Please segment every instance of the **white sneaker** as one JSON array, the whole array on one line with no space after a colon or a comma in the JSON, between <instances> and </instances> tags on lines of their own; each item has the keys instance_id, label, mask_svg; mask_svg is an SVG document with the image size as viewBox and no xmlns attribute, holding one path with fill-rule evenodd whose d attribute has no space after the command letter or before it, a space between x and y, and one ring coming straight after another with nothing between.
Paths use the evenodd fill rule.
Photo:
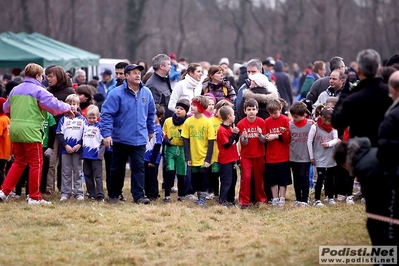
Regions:
<instances>
[{"instance_id":1,"label":"white sneaker","mask_svg":"<svg viewBox=\"0 0 399 266\"><path fill-rule=\"evenodd\" d=\"M350 205L354 204L353 197L354 196L350 196L346 198L346 203Z\"/></svg>"},{"instance_id":2,"label":"white sneaker","mask_svg":"<svg viewBox=\"0 0 399 266\"><path fill-rule=\"evenodd\" d=\"M68 197L64 196L63 195L60 199L60 202L63 202L68 200Z\"/></svg>"},{"instance_id":3,"label":"white sneaker","mask_svg":"<svg viewBox=\"0 0 399 266\"><path fill-rule=\"evenodd\" d=\"M14 191L10 191L9 195L8 196L8 197L13 198L18 198L21 196L17 195L16 194Z\"/></svg>"},{"instance_id":4,"label":"white sneaker","mask_svg":"<svg viewBox=\"0 0 399 266\"><path fill-rule=\"evenodd\" d=\"M184 197L186 200L197 200L198 199L195 195L191 194L189 194Z\"/></svg>"},{"instance_id":5,"label":"white sneaker","mask_svg":"<svg viewBox=\"0 0 399 266\"><path fill-rule=\"evenodd\" d=\"M285 204L285 198L284 197L280 197L279 202L279 206L284 206Z\"/></svg>"},{"instance_id":6,"label":"white sneaker","mask_svg":"<svg viewBox=\"0 0 399 266\"><path fill-rule=\"evenodd\" d=\"M314 204L315 207L320 207L325 205L320 201L320 200L316 200Z\"/></svg>"},{"instance_id":7,"label":"white sneaker","mask_svg":"<svg viewBox=\"0 0 399 266\"><path fill-rule=\"evenodd\" d=\"M300 202L300 206L307 207L305 206L309 206L310 205L306 202Z\"/></svg>"},{"instance_id":8,"label":"white sneaker","mask_svg":"<svg viewBox=\"0 0 399 266\"><path fill-rule=\"evenodd\" d=\"M0 192L0 201L7 201L8 197L8 195L7 197L1 189Z\"/></svg>"},{"instance_id":9,"label":"white sneaker","mask_svg":"<svg viewBox=\"0 0 399 266\"><path fill-rule=\"evenodd\" d=\"M279 199L277 198L273 198L272 201L272 205L275 206L279 205Z\"/></svg>"},{"instance_id":10,"label":"white sneaker","mask_svg":"<svg viewBox=\"0 0 399 266\"><path fill-rule=\"evenodd\" d=\"M170 193L177 193L178 191L179 190L175 187L172 187L170 191Z\"/></svg>"},{"instance_id":11,"label":"white sneaker","mask_svg":"<svg viewBox=\"0 0 399 266\"><path fill-rule=\"evenodd\" d=\"M335 205L336 204L333 198L332 198L328 200L328 204L331 205Z\"/></svg>"},{"instance_id":12,"label":"white sneaker","mask_svg":"<svg viewBox=\"0 0 399 266\"><path fill-rule=\"evenodd\" d=\"M39 200L35 200L31 198L29 198L28 203L28 204L33 205L40 205L38 204L49 205L53 203L48 201L47 201L43 199Z\"/></svg>"},{"instance_id":13,"label":"white sneaker","mask_svg":"<svg viewBox=\"0 0 399 266\"><path fill-rule=\"evenodd\" d=\"M84 196L82 195L80 195L76 197L76 200L79 201L83 201L84 200Z\"/></svg>"},{"instance_id":14,"label":"white sneaker","mask_svg":"<svg viewBox=\"0 0 399 266\"><path fill-rule=\"evenodd\" d=\"M214 193L209 193L206 197L207 200L213 200L215 196L214 197Z\"/></svg>"},{"instance_id":15,"label":"white sneaker","mask_svg":"<svg viewBox=\"0 0 399 266\"><path fill-rule=\"evenodd\" d=\"M337 200L340 201L346 200L344 199L347 198L343 195L338 194L337 196Z\"/></svg>"}]
</instances>

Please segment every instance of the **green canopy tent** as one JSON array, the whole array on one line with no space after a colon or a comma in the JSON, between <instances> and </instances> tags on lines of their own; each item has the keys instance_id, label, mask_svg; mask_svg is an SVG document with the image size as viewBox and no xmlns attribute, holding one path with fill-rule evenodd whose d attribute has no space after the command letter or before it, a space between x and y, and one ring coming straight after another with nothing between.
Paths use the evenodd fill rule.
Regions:
<instances>
[{"instance_id":1,"label":"green canopy tent","mask_svg":"<svg viewBox=\"0 0 399 266\"><path fill-rule=\"evenodd\" d=\"M7 32L0 34L0 68L24 68L29 63L37 63L44 67L51 65L58 65L66 69L88 67L100 64L99 63L99 56L60 42L56 41L37 33L30 34L23 33L15 34L11 32Z\"/></svg>"}]
</instances>

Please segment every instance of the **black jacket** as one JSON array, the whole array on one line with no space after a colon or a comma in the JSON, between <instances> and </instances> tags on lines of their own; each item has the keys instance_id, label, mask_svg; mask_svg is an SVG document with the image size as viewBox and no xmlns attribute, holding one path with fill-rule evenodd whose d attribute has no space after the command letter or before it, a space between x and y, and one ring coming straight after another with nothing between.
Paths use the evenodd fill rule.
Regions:
<instances>
[{"instance_id":1,"label":"black jacket","mask_svg":"<svg viewBox=\"0 0 399 266\"><path fill-rule=\"evenodd\" d=\"M392 100L389 96L387 85L383 83L381 78L370 78L360 81L359 83L351 92L343 91L340 96L337 104L334 109L332 117L332 126L339 131L342 131L349 126L349 134L351 138L356 137L368 137L370 140L373 147L377 146L378 129L381 122L383 121L385 113L388 108L392 103Z\"/></svg>"},{"instance_id":2,"label":"black jacket","mask_svg":"<svg viewBox=\"0 0 399 266\"><path fill-rule=\"evenodd\" d=\"M167 77L162 77L158 75L158 74L154 72L154 73L145 84L150 90L152 93L154 100L155 104L159 104L165 108L165 115L164 120L169 117L173 115L172 111L168 109L168 106L170 98L172 91L169 78Z\"/></svg>"},{"instance_id":3,"label":"black jacket","mask_svg":"<svg viewBox=\"0 0 399 266\"><path fill-rule=\"evenodd\" d=\"M279 60L277 60L275 66L275 70L274 75L276 79L276 86L280 95L280 97L284 99L288 104L287 110L292 105L293 99L291 84L290 78L288 74L283 71L283 67L284 67L283 61Z\"/></svg>"}]
</instances>

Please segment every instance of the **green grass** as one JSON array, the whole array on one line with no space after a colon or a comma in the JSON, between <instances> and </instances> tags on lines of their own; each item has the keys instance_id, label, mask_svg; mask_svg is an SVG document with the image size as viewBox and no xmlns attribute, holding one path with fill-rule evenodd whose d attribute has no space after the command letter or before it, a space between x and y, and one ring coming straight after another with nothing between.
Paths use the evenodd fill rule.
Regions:
<instances>
[{"instance_id":1,"label":"green grass","mask_svg":"<svg viewBox=\"0 0 399 266\"><path fill-rule=\"evenodd\" d=\"M74 200L64 203L59 203L59 194L51 196L49 200L54 201L52 206L30 206L22 199L12 199L5 203L0 203L0 232L2 243L0 250L0 265L185 265L318 265L318 246L323 245L370 245L365 223L364 205L357 202L354 206L339 202L336 206L314 207L294 207L292 186L289 186L286 207L275 207L263 205L253 206L246 210L223 208L214 201L207 201L207 207L199 207L190 202L176 202L176 194L172 195L172 204L165 204L160 200L150 205L137 205L132 203L129 193L130 183L126 183L124 192L129 201L115 205L88 201L78 202Z\"/></svg>"}]
</instances>

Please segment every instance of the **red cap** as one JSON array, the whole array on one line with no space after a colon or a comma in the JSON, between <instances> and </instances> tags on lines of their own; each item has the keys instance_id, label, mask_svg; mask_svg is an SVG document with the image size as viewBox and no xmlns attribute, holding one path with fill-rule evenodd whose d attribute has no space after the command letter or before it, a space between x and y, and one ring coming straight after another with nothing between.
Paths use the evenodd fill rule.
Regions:
<instances>
[{"instance_id":1,"label":"red cap","mask_svg":"<svg viewBox=\"0 0 399 266\"><path fill-rule=\"evenodd\" d=\"M169 56L171 59L177 60L177 57L174 53L170 53Z\"/></svg>"}]
</instances>

